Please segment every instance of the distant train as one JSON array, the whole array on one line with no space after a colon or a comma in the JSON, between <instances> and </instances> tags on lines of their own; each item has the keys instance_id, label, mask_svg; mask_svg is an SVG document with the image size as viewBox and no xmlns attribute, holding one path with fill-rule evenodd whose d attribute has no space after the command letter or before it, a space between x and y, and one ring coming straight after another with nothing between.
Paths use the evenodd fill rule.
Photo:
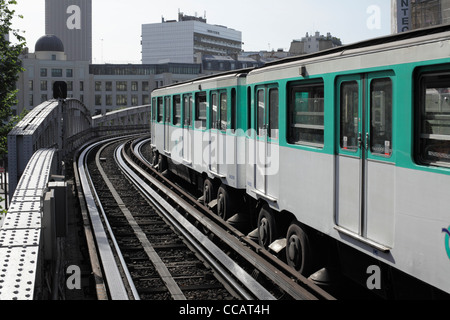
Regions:
<instances>
[{"instance_id":1,"label":"distant train","mask_svg":"<svg viewBox=\"0 0 450 320\"><path fill-rule=\"evenodd\" d=\"M364 286L368 285L373 270L379 270L379 284L376 288L377 293L386 298L449 296L450 290L450 26L441 26L375 39L314 54L276 61L260 68L239 70L207 77L154 90L152 94L151 132L154 163L161 171L169 170L202 189L204 202L213 207L223 219L246 218L256 229L259 243L266 248L278 239L285 239L285 254L288 264L306 277L319 270L338 270Z\"/></svg>"}]
</instances>

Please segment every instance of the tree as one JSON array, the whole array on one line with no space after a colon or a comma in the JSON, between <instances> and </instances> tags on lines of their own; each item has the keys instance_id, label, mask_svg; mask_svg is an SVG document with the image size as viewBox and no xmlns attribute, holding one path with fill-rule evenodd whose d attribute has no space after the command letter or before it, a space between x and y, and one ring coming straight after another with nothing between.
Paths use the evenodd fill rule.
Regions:
<instances>
[{"instance_id":1,"label":"tree","mask_svg":"<svg viewBox=\"0 0 450 320\"><path fill-rule=\"evenodd\" d=\"M7 136L19 119L19 117L12 117L12 106L17 103L17 94L16 83L19 77L20 73L24 71L19 57L26 45L25 38L20 34L19 30L12 29L12 20L15 15L15 10L10 8L18 3L14 0L0 0L0 57L1 61L0 66L0 163L6 159L7 151ZM13 44L9 41L10 34L18 43ZM0 207L0 213L4 213L4 210ZM24 18L19 15L18 18Z\"/></svg>"},{"instance_id":2,"label":"tree","mask_svg":"<svg viewBox=\"0 0 450 320\"><path fill-rule=\"evenodd\" d=\"M24 71L19 57L26 45L25 38L20 34L19 30L12 29L12 20L15 15L15 11L10 8L18 3L14 0L0 0L0 57L1 61L0 66L0 151L0 160L5 159L7 152L7 135L14 126L18 119L12 116L12 106L17 103L17 93L16 86L20 73ZM9 35L16 39L17 43L13 45L9 40ZM20 14L18 17L23 18Z\"/></svg>"}]
</instances>

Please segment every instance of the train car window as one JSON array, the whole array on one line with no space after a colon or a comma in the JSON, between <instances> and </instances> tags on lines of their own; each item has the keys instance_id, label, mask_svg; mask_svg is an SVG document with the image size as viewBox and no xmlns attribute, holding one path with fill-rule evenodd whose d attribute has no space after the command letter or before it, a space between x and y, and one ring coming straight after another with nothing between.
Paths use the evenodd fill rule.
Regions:
<instances>
[{"instance_id":1,"label":"train car window","mask_svg":"<svg viewBox=\"0 0 450 320\"><path fill-rule=\"evenodd\" d=\"M370 146L370 150L373 154L377 154L385 156L390 156L392 152L392 82L390 78L383 78L381 79L376 79L371 82L371 103Z\"/></svg>"},{"instance_id":2,"label":"train car window","mask_svg":"<svg viewBox=\"0 0 450 320\"><path fill-rule=\"evenodd\" d=\"M258 130L257 134L260 136L265 135L265 130L264 132L265 126L265 94L263 89L257 91L257 130Z\"/></svg>"},{"instance_id":3,"label":"train car window","mask_svg":"<svg viewBox=\"0 0 450 320\"><path fill-rule=\"evenodd\" d=\"M220 130L224 130L223 131L227 130L228 124L228 102L227 93L221 93L220 96Z\"/></svg>"},{"instance_id":4,"label":"train car window","mask_svg":"<svg viewBox=\"0 0 450 320\"><path fill-rule=\"evenodd\" d=\"M231 119L230 128L232 131L236 130L236 121L237 123L236 117L237 99L236 93L236 89L234 87L231 91Z\"/></svg>"},{"instance_id":5,"label":"train car window","mask_svg":"<svg viewBox=\"0 0 450 320\"><path fill-rule=\"evenodd\" d=\"M204 129L206 128L207 110L207 101L206 92L198 92L200 93L196 93L195 98L195 124L196 128L200 128Z\"/></svg>"},{"instance_id":6,"label":"train car window","mask_svg":"<svg viewBox=\"0 0 450 320\"><path fill-rule=\"evenodd\" d=\"M189 126L189 128L192 124L192 96L190 95L184 95L184 122L185 126Z\"/></svg>"},{"instance_id":7,"label":"train car window","mask_svg":"<svg viewBox=\"0 0 450 320\"><path fill-rule=\"evenodd\" d=\"M214 92L211 96L211 107L210 128L212 128L217 129L218 125L217 126L218 118L218 109L217 94L215 93Z\"/></svg>"},{"instance_id":8,"label":"train car window","mask_svg":"<svg viewBox=\"0 0 450 320\"><path fill-rule=\"evenodd\" d=\"M157 109L157 120L158 122L162 122L163 120L164 111L163 98L161 97L158 98Z\"/></svg>"},{"instance_id":9,"label":"train car window","mask_svg":"<svg viewBox=\"0 0 450 320\"><path fill-rule=\"evenodd\" d=\"M157 118L157 105L156 98L153 98L152 101L152 113L151 118L154 122Z\"/></svg>"},{"instance_id":10,"label":"train car window","mask_svg":"<svg viewBox=\"0 0 450 320\"><path fill-rule=\"evenodd\" d=\"M165 120L164 118L165 123L169 124L171 121L171 108L172 110L171 101L171 97L167 96L169 97L165 97Z\"/></svg>"},{"instance_id":11,"label":"train car window","mask_svg":"<svg viewBox=\"0 0 450 320\"><path fill-rule=\"evenodd\" d=\"M340 144L341 148L350 151L357 151L359 147L358 132L359 134L359 86L357 81L349 81L343 83L341 87L340 114Z\"/></svg>"},{"instance_id":12,"label":"train car window","mask_svg":"<svg viewBox=\"0 0 450 320\"><path fill-rule=\"evenodd\" d=\"M277 88L273 89L269 89L269 130L268 134L270 138L277 139L278 139L279 135L279 93Z\"/></svg>"},{"instance_id":13,"label":"train car window","mask_svg":"<svg viewBox=\"0 0 450 320\"><path fill-rule=\"evenodd\" d=\"M289 116L287 137L288 143L295 144L311 145L318 147L323 147L324 143L324 86L323 81L319 83L309 84L294 84L289 87L289 92L290 100L288 106L288 118Z\"/></svg>"},{"instance_id":14,"label":"train car window","mask_svg":"<svg viewBox=\"0 0 450 320\"><path fill-rule=\"evenodd\" d=\"M251 91L252 91L250 87L248 87L247 92L247 135L250 136L252 135L251 131L252 127L252 108Z\"/></svg>"},{"instance_id":15,"label":"train car window","mask_svg":"<svg viewBox=\"0 0 450 320\"><path fill-rule=\"evenodd\" d=\"M415 124L420 127L415 131L419 134L416 138L418 146L416 153L419 162L438 166L450 166L450 73L430 73L421 75L419 82L418 99L416 105L418 110L416 114L419 121Z\"/></svg>"},{"instance_id":16,"label":"train car window","mask_svg":"<svg viewBox=\"0 0 450 320\"><path fill-rule=\"evenodd\" d=\"M173 124L176 125L180 125L181 123L181 97L178 95L177 95L173 97Z\"/></svg>"}]
</instances>

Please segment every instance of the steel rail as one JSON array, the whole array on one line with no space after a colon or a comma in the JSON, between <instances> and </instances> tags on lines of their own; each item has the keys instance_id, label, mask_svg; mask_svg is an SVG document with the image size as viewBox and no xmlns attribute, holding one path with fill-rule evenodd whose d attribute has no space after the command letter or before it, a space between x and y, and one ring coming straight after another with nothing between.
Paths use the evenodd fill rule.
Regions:
<instances>
[{"instance_id":1,"label":"steel rail","mask_svg":"<svg viewBox=\"0 0 450 320\"><path fill-rule=\"evenodd\" d=\"M276 298L260 284L255 279L239 266L227 255L221 250L206 236L202 233L194 226L180 213L168 203L145 181L133 171L138 170L142 175L147 173L134 164L128 156L124 152L124 147L123 145L115 151L119 160L124 172L136 185L144 194L146 194L153 203L164 215L167 220L177 227L182 234L203 256L214 269L223 277L229 280L231 285L244 299L251 300L255 299L264 300L276 300ZM230 279L230 274L234 276ZM239 280L237 282L234 277Z\"/></svg>"},{"instance_id":2,"label":"steel rail","mask_svg":"<svg viewBox=\"0 0 450 320\"><path fill-rule=\"evenodd\" d=\"M107 176L100 164L99 156L100 152L98 152L96 160L101 175L106 184L113 196L119 208L123 213L134 233L140 242L145 252L161 278L164 282L171 295L174 300L187 300L184 294L172 276L166 265L156 251L148 239L145 233L141 228L131 213L125 205L122 199ZM114 160L118 163L117 155L114 152Z\"/></svg>"},{"instance_id":3,"label":"steel rail","mask_svg":"<svg viewBox=\"0 0 450 320\"><path fill-rule=\"evenodd\" d=\"M178 195L173 194L172 188L176 189L178 187L170 182L170 187L163 186L159 181L155 183L161 187L161 190L175 201L181 207L186 211L192 213L195 219L202 224L234 250L241 250L246 251L242 255L246 260L271 280L278 284L288 294L295 299L302 300L315 300L319 299L332 300L336 299L321 288L299 274L290 276L291 272L285 274L283 263L268 252L262 249L237 230L229 226L222 220L215 215L211 216L215 221L196 213L192 210L192 206L188 201L194 201L197 208L204 208L197 201L183 191L183 195L187 200L178 199ZM140 152L142 146L148 139L135 143L134 151L137 158L145 164L148 163ZM260 255L269 261L270 266L265 264L260 264ZM222 230L223 225L229 228L229 233ZM284 272L278 271L274 272L273 267L279 268ZM243 247L242 243L248 244L250 247ZM149 169L154 170L149 164ZM144 168L140 171L146 172Z\"/></svg>"},{"instance_id":4,"label":"steel rail","mask_svg":"<svg viewBox=\"0 0 450 320\"><path fill-rule=\"evenodd\" d=\"M93 149L100 145L110 141L117 140L116 138L106 140L94 143L82 151L78 160L78 170L82 187L94 234L97 245L101 263L104 271L104 274L109 294L112 300L129 300L129 295L123 280L122 275L117 265L114 252L120 253L120 251L108 223L103 209L97 207L97 203L100 203L98 195L94 189L90 187L93 183L87 167L87 157ZM107 228L115 247L114 250L109 243L107 234L103 225L102 218L107 224ZM126 277L129 278L129 272L124 264ZM133 283L131 282L129 287L133 288ZM122 256L121 262L124 263Z\"/></svg>"}]
</instances>

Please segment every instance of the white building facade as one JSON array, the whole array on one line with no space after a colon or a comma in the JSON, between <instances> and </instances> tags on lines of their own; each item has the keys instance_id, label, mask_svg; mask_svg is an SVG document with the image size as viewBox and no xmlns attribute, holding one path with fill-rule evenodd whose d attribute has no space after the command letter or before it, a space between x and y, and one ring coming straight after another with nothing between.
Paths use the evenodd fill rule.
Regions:
<instances>
[{"instance_id":1,"label":"white building facade","mask_svg":"<svg viewBox=\"0 0 450 320\"><path fill-rule=\"evenodd\" d=\"M89 102L89 98L91 94L91 88L89 82L89 61L71 61L67 59L62 41L57 37L53 35L42 36L37 42L34 53L25 53L21 58L23 67L25 71L21 73L17 84L18 92L17 96L18 100L18 104L13 108L13 113L20 114L24 109L31 110L42 102L47 101L53 98L53 83L56 81L66 81L68 88L68 97L77 99L85 103Z\"/></svg>"},{"instance_id":2,"label":"white building facade","mask_svg":"<svg viewBox=\"0 0 450 320\"><path fill-rule=\"evenodd\" d=\"M174 62L177 63L201 63L203 55L236 56L242 52L242 32L222 26L207 24L206 19L194 17L186 16L180 13L178 21L163 21L160 23L146 24L142 25L142 64L153 64Z\"/></svg>"}]
</instances>

